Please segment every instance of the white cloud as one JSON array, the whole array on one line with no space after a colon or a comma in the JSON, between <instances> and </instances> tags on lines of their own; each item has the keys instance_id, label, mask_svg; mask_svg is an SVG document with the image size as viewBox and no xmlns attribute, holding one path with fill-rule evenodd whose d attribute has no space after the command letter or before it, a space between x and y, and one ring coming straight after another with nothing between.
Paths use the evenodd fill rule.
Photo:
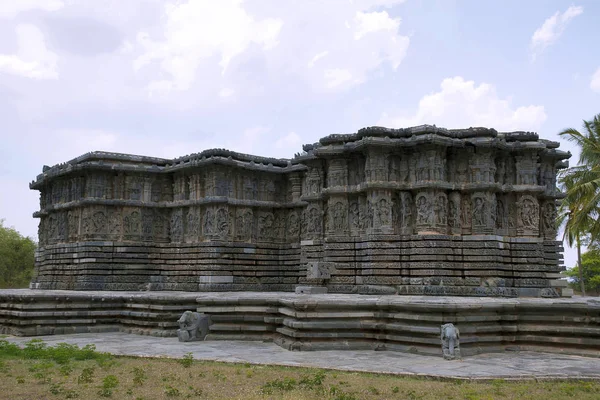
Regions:
<instances>
[{"instance_id":1,"label":"white cloud","mask_svg":"<svg viewBox=\"0 0 600 400\"><path fill-rule=\"evenodd\" d=\"M590 84L590 88L594 91L600 93L600 66L595 72L592 77Z\"/></svg>"},{"instance_id":2,"label":"white cloud","mask_svg":"<svg viewBox=\"0 0 600 400\"><path fill-rule=\"evenodd\" d=\"M188 90L196 78L196 73L203 61L216 57L220 57L221 74L225 74L232 59L241 54L253 43L261 46L266 51L276 46L279 33L284 23L279 19L267 18L258 21L246 12L240 0L224 0L219 2L207 1L192 1L176 4L169 3L165 7L166 23L164 27L164 40L153 41L146 33L138 33L138 42L144 49L144 53L135 60L133 69L138 70L154 62L159 63L161 69L170 76L171 85L159 84L162 89Z\"/></svg>"},{"instance_id":3,"label":"white cloud","mask_svg":"<svg viewBox=\"0 0 600 400\"><path fill-rule=\"evenodd\" d=\"M538 130L547 117L543 106L534 105L522 106L515 108L511 105L510 99L503 99L499 97L494 86L486 83L476 85L474 81L467 81L461 77L443 79L440 91L425 96L421 99L417 110L415 114L395 115L383 114L378 124L395 128L413 126L424 124L434 124L438 126L449 128L463 128L479 126L494 128L500 131L525 130Z\"/></svg>"},{"instance_id":4,"label":"white cloud","mask_svg":"<svg viewBox=\"0 0 600 400\"><path fill-rule=\"evenodd\" d=\"M287 80L291 75L306 81L316 90L340 90L365 82L371 72L386 64L395 70L405 58L410 38L399 33L400 19L376 8L399 4L402 0L363 0L357 1L339 0L296 2L244 2L240 0L228 0L216 2L186 0L176 4L167 4L164 11L164 24L154 33L138 32L137 39L136 58L133 65L136 72L151 82L149 86L151 93L188 90L198 81L205 93L212 91L217 95L220 85L208 88L214 82L223 81L225 75L229 81L220 84L230 86L232 75L227 74L235 65L236 58L244 62L240 56L247 52L264 60L270 78L275 79L275 74L285 75ZM214 66L218 64L220 76L216 76Z\"/></svg>"},{"instance_id":5,"label":"white cloud","mask_svg":"<svg viewBox=\"0 0 600 400\"><path fill-rule=\"evenodd\" d=\"M400 23L400 19L391 19L386 11L378 12L364 13L359 10L356 14L355 19L356 27L354 35L355 40L359 40L364 36L370 33L380 31L390 31L394 33L398 30Z\"/></svg>"},{"instance_id":6,"label":"white cloud","mask_svg":"<svg viewBox=\"0 0 600 400\"><path fill-rule=\"evenodd\" d=\"M16 27L16 31L18 44L18 50L17 54L0 54L0 73L2 72L34 79L58 79L58 72L57 68L58 56L54 53L46 48L44 36L42 32L34 25L28 24L21 24Z\"/></svg>"},{"instance_id":7,"label":"white cloud","mask_svg":"<svg viewBox=\"0 0 600 400\"><path fill-rule=\"evenodd\" d=\"M2 0L0 3L0 18L13 18L20 13L33 10L56 11L64 7L64 3L59 0Z\"/></svg>"},{"instance_id":8,"label":"white cloud","mask_svg":"<svg viewBox=\"0 0 600 400\"><path fill-rule=\"evenodd\" d=\"M557 11L554 15L545 20L542 26L535 31L531 39L531 46L533 59L547 47L549 46L559 39L569 23L573 18L583 13L583 7L577 6L570 6L565 12L561 13Z\"/></svg>"},{"instance_id":9,"label":"white cloud","mask_svg":"<svg viewBox=\"0 0 600 400\"><path fill-rule=\"evenodd\" d=\"M322 51L314 56L308 64L308 67L311 68L314 66L317 61L327 56L330 53L327 51Z\"/></svg>"}]
</instances>

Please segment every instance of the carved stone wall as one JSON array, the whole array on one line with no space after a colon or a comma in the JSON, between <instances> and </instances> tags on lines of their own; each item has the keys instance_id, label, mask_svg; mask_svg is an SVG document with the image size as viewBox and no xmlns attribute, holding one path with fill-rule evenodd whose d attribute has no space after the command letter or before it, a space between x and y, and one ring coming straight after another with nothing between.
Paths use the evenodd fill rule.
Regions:
<instances>
[{"instance_id":1,"label":"carved stone wall","mask_svg":"<svg viewBox=\"0 0 600 400\"><path fill-rule=\"evenodd\" d=\"M210 150L173 160L95 152L45 170L30 186L40 192L39 258L32 287L66 289L167 290L293 290L297 284L325 284L331 292L372 293L445 294L487 296L557 296L562 294L560 242L555 241L557 200L563 195L556 188L556 170L565 167L569 154L558 150L558 143L546 141L529 132L500 133L486 128L448 130L431 125L403 129L365 128L351 135L331 135L305 148L292 159L272 159L219 150Z\"/></svg>"}]
</instances>

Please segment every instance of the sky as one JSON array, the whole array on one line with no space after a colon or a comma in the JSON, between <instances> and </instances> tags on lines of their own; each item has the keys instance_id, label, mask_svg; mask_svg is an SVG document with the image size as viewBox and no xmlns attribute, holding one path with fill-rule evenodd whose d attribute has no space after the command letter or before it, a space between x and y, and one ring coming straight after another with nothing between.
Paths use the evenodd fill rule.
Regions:
<instances>
[{"instance_id":1,"label":"sky","mask_svg":"<svg viewBox=\"0 0 600 400\"><path fill-rule=\"evenodd\" d=\"M217 147L251 154L288 158L301 150L301 145L334 133L352 133L365 126L379 125L395 128L426 124L452 128L483 126L503 130L537 131L540 137L561 142L561 149L572 152L571 166L577 164L578 150L557 135L567 127L581 128L582 121L600 113L600 54L598 50L600 1L522 0L485 1L475 0L113 0L0 0L0 219L27 236L36 237L38 221L31 216L39 207L39 192L29 190L28 185L45 166L67 161L87 152L99 150L171 158ZM566 266L574 265L574 251L566 249Z\"/></svg>"}]
</instances>

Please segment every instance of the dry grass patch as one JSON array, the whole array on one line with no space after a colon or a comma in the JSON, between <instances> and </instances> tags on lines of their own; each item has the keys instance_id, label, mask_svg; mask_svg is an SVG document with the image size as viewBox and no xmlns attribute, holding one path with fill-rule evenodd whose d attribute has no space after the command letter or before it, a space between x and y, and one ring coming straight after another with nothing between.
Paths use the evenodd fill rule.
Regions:
<instances>
[{"instance_id":1,"label":"dry grass patch","mask_svg":"<svg viewBox=\"0 0 600 400\"><path fill-rule=\"evenodd\" d=\"M572 398L579 400L600 398L600 383L575 381L551 382L507 382L500 380L487 382L447 381L420 379L381 374L346 372L317 369L194 361L190 353L180 360L115 357L97 352L91 347L80 349L75 346L63 345L47 347L38 341L31 342L23 350L0 339L0 380L2 387L0 398L7 399L149 399L316 399L322 400L383 399L554 399Z\"/></svg>"}]
</instances>

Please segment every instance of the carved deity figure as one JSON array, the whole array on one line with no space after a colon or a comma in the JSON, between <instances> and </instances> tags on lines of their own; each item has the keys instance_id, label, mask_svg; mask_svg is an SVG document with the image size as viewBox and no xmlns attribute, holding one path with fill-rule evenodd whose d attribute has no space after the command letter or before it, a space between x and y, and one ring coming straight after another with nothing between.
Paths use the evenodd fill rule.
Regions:
<instances>
[{"instance_id":1,"label":"carved deity figure","mask_svg":"<svg viewBox=\"0 0 600 400\"><path fill-rule=\"evenodd\" d=\"M272 212L266 212L259 215L258 222L258 231L260 239L265 239L273 237L273 232L274 216Z\"/></svg>"},{"instance_id":2,"label":"carved deity figure","mask_svg":"<svg viewBox=\"0 0 600 400\"><path fill-rule=\"evenodd\" d=\"M124 222L123 226L125 234L131 235L140 234L140 225L141 219L138 211L134 211L124 216Z\"/></svg>"},{"instance_id":3,"label":"carved deity figure","mask_svg":"<svg viewBox=\"0 0 600 400\"><path fill-rule=\"evenodd\" d=\"M485 212L486 204L485 200L481 197L476 197L474 203L472 214L472 221L473 225L478 226L485 226Z\"/></svg>"},{"instance_id":4,"label":"carved deity figure","mask_svg":"<svg viewBox=\"0 0 600 400\"><path fill-rule=\"evenodd\" d=\"M539 219L538 205L531 199L529 198L524 198L521 203L521 206L519 216L523 227L529 229L535 229L538 227Z\"/></svg>"},{"instance_id":5,"label":"carved deity figure","mask_svg":"<svg viewBox=\"0 0 600 400\"><path fill-rule=\"evenodd\" d=\"M298 214L296 211L292 211L289 215L288 220L288 236L292 238L294 238L298 237L300 229L299 219Z\"/></svg>"},{"instance_id":6,"label":"carved deity figure","mask_svg":"<svg viewBox=\"0 0 600 400\"><path fill-rule=\"evenodd\" d=\"M253 222L253 214L251 209L241 209L237 211L236 222L236 232L239 239L245 240L249 240L252 236Z\"/></svg>"},{"instance_id":7,"label":"carved deity figure","mask_svg":"<svg viewBox=\"0 0 600 400\"><path fill-rule=\"evenodd\" d=\"M336 232L341 232L345 231L347 227L347 223L346 210L342 202L337 202L332 206L333 226L333 230Z\"/></svg>"},{"instance_id":8,"label":"carved deity figure","mask_svg":"<svg viewBox=\"0 0 600 400\"><path fill-rule=\"evenodd\" d=\"M543 209L543 225L544 231L549 232L553 232L556 228L556 206L551 203L546 203Z\"/></svg>"},{"instance_id":9,"label":"carved deity figure","mask_svg":"<svg viewBox=\"0 0 600 400\"><path fill-rule=\"evenodd\" d=\"M399 224L401 228L408 228L411 226L412 214L412 201L410 193L402 192L400 196Z\"/></svg>"},{"instance_id":10,"label":"carved deity figure","mask_svg":"<svg viewBox=\"0 0 600 400\"><path fill-rule=\"evenodd\" d=\"M496 219L496 228L501 229L503 229L507 227L507 217L504 202L501 200L497 200Z\"/></svg>"},{"instance_id":11,"label":"carved deity figure","mask_svg":"<svg viewBox=\"0 0 600 400\"><path fill-rule=\"evenodd\" d=\"M447 225L447 198L443 195L438 195L435 200L434 209L436 224L441 225Z\"/></svg>"},{"instance_id":12,"label":"carved deity figure","mask_svg":"<svg viewBox=\"0 0 600 400\"><path fill-rule=\"evenodd\" d=\"M322 230L322 219L320 211L315 207L311 207L306 210L303 216L304 231L310 235L317 235L321 234Z\"/></svg>"},{"instance_id":13,"label":"carved deity figure","mask_svg":"<svg viewBox=\"0 0 600 400\"><path fill-rule=\"evenodd\" d=\"M174 210L171 217L171 236L174 241L181 241L183 234L183 223L182 210L180 209L178 210Z\"/></svg>"},{"instance_id":14,"label":"carved deity figure","mask_svg":"<svg viewBox=\"0 0 600 400\"><path fill-rule=\"evenodd\" d=\"M391 224L390 223L390 209L389 202L385 199L381 199L376 203L375 210L375 226L379 227Z\"/></svg>"},{"instance_id":15,"label":"carved deity figure","mask_svg":"<svg viewBox=\"0 0 600 400\"><path fill-rule=\"evenodd\" d=\"M452 323L448 323L441 326L441 340L443 356L445 360L461 359L460 346L460 334L458 329Z\"/></svg>"},{"instance_id":16,"label":"carved deity figure","mask_svg":"<svg viewBox=\"0 0 600 400\"><path fill-rule=\"evenodd\" d=\"M226 238L229 234L230 224L228 211L224 208L218 208L216 216L216 227L217 231L216 232L220 239Z\"/></svg>"},{"instance_id":17,"label":"carved deity figure","mask_svg":"<svg viewBox=\"0 0 600 400\"><path fill-rule=\"evenodd\" d=\"M458 228L460 224L460 219L458 213L457 205L453 200L449 200L448 205L448 225L453 228Z\"/></svg>"},{"instance_id":18,"label":"carved deity figure","mask_svg":"<svg viewBox=\"0 0 600 400\"><path fill-rule=\"evenodd\" d=\"M431 205L426 196L420 195L417 201L417 223L420 225L426 225L431 224L432 209Z\"/></svg>"},{"instance_id":19,"label":"carved deity figure","mask_svg":"<svg viewBox=\"0 0 600 400\"><path fill-rule=\"evenodd\" d=\"M200 217L198 211L193 208L189 208L187 215L187 227L186 225L188 236L197 240L200 233Z\"/></svg>"},{"instance_id":20,"label":"carved deity figure","mask_svg":"<svg viewBox=\"0 0 600 400\"><path fill-rule=\"evenodd\" d=\"M177 322L180 328L177 330L178 340L181 342L200 341L204 340L206 335L207 335L210 324L210 316L191 311L185 311Z\"/></svg>"},{"instance_id":21,"label":"carved deity figure","mask_svg":"<svg viewBox=\"0 0 600 400\"><path fill-rule=\"evenodd\" d=\"M206 236L211 236L215 234L215 223L214 218L215 216L213 211L209 209L207 209L205 213L203 228L204 234Z\"/></svg>"}]
</instances>

